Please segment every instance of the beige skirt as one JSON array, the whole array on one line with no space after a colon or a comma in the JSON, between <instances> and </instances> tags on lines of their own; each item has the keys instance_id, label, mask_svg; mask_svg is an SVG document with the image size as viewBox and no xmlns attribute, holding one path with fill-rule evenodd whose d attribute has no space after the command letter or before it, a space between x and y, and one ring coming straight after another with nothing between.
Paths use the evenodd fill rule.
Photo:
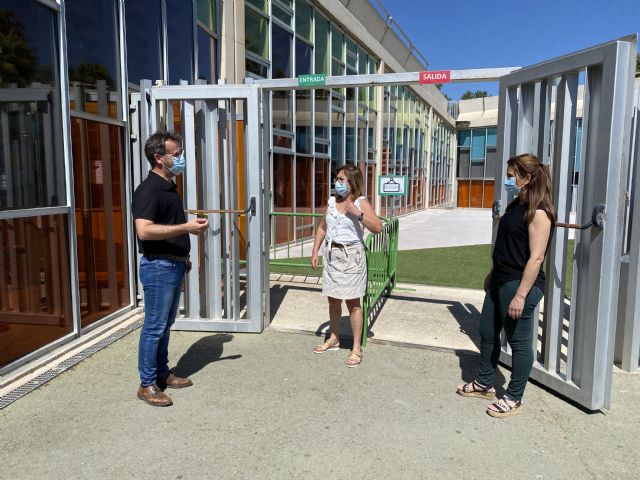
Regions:
<instances>
[{"instance_id":1,"label":"beige skirt","mask_svg":"<svg viewBox=\"0 0 640 480\"><path fill-rule=\"evenodd\" d=\"M324 250L323 262L324 266L323 271L323 286L322 293L327 296L339 299L353 299L363 297L366 291L367 279L366 254L363 244L357 244L342 248L326 246Z\"/></svg>"}]
</instances>

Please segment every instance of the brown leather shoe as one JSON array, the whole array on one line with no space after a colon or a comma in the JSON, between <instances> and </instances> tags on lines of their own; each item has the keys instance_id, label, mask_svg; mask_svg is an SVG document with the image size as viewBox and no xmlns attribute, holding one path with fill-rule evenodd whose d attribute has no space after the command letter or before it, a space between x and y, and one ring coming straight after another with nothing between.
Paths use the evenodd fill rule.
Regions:
<instances>
[{"instance_id":1,"label":"brown leather shoe","mask_svg":"<svg viewBox=\"0 0 640 480\"><path fill-rule=\"evenodd\" d=\"M158 376L157 381L159 387L163 390L167 388L177 389L192 386L193 382L188 378L179 377L174 374L173 370L169 370L168 376L164 377Z\"/></svg>"},{"instance_id":2,"label":"brown leather shoe","mask_svg":"<svg viewBox=\"0 0 640 480\"><path fill-rule=\"evenodd\" d=\"M170 397L163 392L158 386L157 384L153 384L147 387L140 386L137 393L137 397L144 401L148 404L152 406L164 407L172 405L173 403Z\"/></svg>"}]
</instances>

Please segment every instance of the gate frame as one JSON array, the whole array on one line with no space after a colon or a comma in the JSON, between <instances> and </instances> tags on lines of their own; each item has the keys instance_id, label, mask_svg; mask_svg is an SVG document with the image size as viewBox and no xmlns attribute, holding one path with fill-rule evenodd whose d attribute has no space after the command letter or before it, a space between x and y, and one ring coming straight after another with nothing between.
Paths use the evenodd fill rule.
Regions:
<instances>
[{"instance_id":1,"label":"gate frame","mask_svg":"<svg viewBox=\"0 0 640 480\"><path fill-rule=\"evenodd\" d=\"M258 86L244 85L206 85L152 86L150 81L143 79L139 95L147 101L140 101L140 137L146 138L157 129L160 119L157 103L167 101L166 124L171 125L172 101L182 101L182 115L183 145L187 162L185 181L201 190L203 201L212 210L220 207L216 188L207 188L206 182L219 177L204 158L216 158L216 168L222 161L223 171L229 177L235 176L228 169L235 169L236 120L245 121L244 151L246 183L246 205L253 203L254 209L247 217L247 245L246 284L253 286L246 288L246 317L241 319L239 281L240 273L239 260L235 254L233 273L229 265L232 259L228 257L230 245L226 245L225 272L213 266L214 259L223 257L220 234L223 221L226 232L234 232L232 240L234 252L238 252L237 227L232 228L231 214L225 214L224 221L217 213L210 220L206 239L200 240L198 236L190 235L192 268L186 278L187 287L182 299L185 316L176 318L172 330L241 332L261 333L270 323L268 254L269 232L267 228L270 182L269 169L263 167L269 156L260 122L269 122L268 101ZM201 165L196 164L196 149L195 124L197 116L201 116L204 132L199 146L204 148L201 153ZM187 210L198 210L196 190L184 189L183 201ZM234 192L224 191L225 207L237 209L237 197ZM225 290L225 306L223 315L221 280L219 274L224 274ZM242 115L236 114L236 102L243 102L246 110ZM199 284L201 269L204 292L190 286ZM140 171L136 171L136 179L141 180L144 160L140 159ZM229 128L219 129L219 121L229 123ZM195 182L198 168L202 179L199 185ZM228 100L228 113L223 107ZM200 313L204 305L205 315Z\"/></svg>"},{"instance_id":2,"label":"gate frame","mask_svg":"<svg viewBox=\"0 0 640 480\"><path fill-rule=\"evenodd\" d=\"M566 374L561 374L559 362L562 342L567 231L554 235L549 247L542 345L543 363L536 358L530 377L591 410L596 410L610 405L612 375L624 208L623 197L627 168L637 35L632 35L512 72L500 80L500 96L498 130L498 156L505 164L497 165L496 178L503 179L506 159L520 153L535 152L543 162L552 166L554 197L560 221L568 217L570 206L570 191L562 192L562 185L566 184L573 168L574 130L577 101L578 72L586 69L583 120L582 162L577 215L578 220L591 215L591 210L598 204L606 204L607 211L602 230L580 231L576 236L576 245L589 244L589 250L574 260L573 305L570 316ZM549 151L552 80L558 77L553 150ZM503 213L506 206L507 194L504 189L496 189L494 213L498 210ZM503 336L500 361L511 366L511 356ZM607 171L596 170L596 159L607 158ZM534 352L537 351L538 322L534 322ZM494 216L493 243L497 234L498 219Z\"/></svg>"}]
</instances>

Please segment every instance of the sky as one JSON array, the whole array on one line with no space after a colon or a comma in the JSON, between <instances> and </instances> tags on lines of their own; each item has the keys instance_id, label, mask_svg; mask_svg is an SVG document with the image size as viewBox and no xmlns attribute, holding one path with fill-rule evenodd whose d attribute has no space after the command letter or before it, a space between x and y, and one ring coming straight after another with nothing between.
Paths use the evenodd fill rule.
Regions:
<instances>
[{"instance_id":1,"label":"sky","mask_svg":"<svg viewBox=\"0 0 640 480\"><path fill-rule=\"evenodd\" d=\"M458 0L454 1L406 0L381 0L381 2L429 62L429 70L448 70L482 68L527 66L613 40L631 34L640 32L640 0L535 0L531 1L511 0L484 1ZM467 90L485 90L494 95L498 94L498 82L485 83L462 83L446 85L441 90L456 101Z\"/></svg>"}]
</instances>

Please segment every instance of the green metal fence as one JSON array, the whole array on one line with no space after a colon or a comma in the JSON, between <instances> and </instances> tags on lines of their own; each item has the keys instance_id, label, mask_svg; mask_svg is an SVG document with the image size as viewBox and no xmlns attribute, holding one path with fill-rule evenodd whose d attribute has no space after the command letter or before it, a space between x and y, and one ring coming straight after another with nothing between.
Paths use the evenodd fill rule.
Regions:
<instances>
[{"instance_id":1,"label":"green metal fence","mask_svg":"<svg viewBox=\"0 0 640 480\"><path fill-rule=\"evenodd\" d=\"M383 303L383 295L388 295L395 287L396 282L398 247L399 218L383 219L383 231L377 234L369 234L366 239L367 275L367 287L363 301L363 321L362 345L366 345L367 336L370 323L379 312Z\"/></svg>"},{"instance_id":2,"label":"green metal fence","mask_svg":"<svg viewBox=\"0 0 640 480\"><path fill-rule=\"evenodd\" d=\"M383 231L377 234L369 234L365 241L367 265L367 289L362 300L363 318L362 344L365 346L370 322L379 312L382 307L384 295L388 295L395 286L396 282L399 222L398 218L387 219L382 217L383 223ZM269 260L270 266L296 267L296 269L307 270L300 273L306 274L319 275L321 271L321 261L317 271L310 270L310 259L312 252L316 227L323 215L310 213L271 212L271 236L273 245L270 250Z\"/></svg>"}]
</instances>

